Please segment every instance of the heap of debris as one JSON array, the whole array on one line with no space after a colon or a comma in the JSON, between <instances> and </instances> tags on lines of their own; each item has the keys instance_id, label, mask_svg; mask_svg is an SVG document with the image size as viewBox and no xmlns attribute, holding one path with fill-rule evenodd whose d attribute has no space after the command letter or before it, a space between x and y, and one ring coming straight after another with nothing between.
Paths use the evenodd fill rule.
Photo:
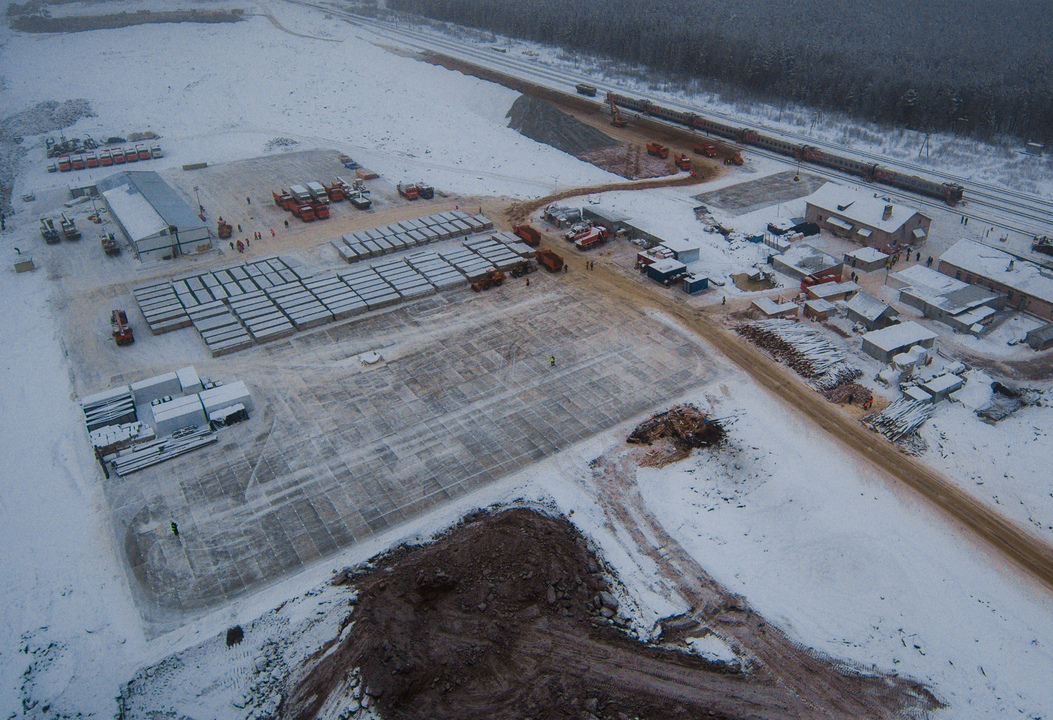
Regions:
<instances>
[{"instance_id":1,"label":"heap of debris","mask_svg":"<svg viewBox=\"0 0 1053 720\"><path fill-rule=\"evenodd\" d=\"M738 324L736 332L767 352L805 378L820 391L828 391L855 380L862 375L862 371L849 363L846 355L818 332L792 320L774 319Z\"/></svg>"},{"instance_id":2,"label":"heap of debris","mask_svg":"<svg viewBox=\"0 0 1053 720\"><path fill-rule=\"evenodd\" d=\"M864 407L868 407L873 402L874 398L872 391L865 387L854 382L850 382L831 389L827 390L822 393L827 400L836 404L858 404Z\"/></svg>"},{"instance_id":3,"label":"heap of debris","mask_svg":"<svg viewBox=\"0 0 1053 720\"><path fill-rule=\"evenodd\" d=\"M668 441L670 452L657 452L649 454L640 464L659 467L687 457L692 449L719 445L725 438L727 433L719 421L710 417L692 404L683 404L653 415L634 429L627 439L627 443L649 445L662 441Z\"/></svg>"},{"instance_id":4,"label":"heap of debris","mask_svg":"<svg viewBox=\"0 0 1053 720\"><path fill-rule=\"evenodd\" d=\"M1030 388L1013 388L995 380L990 384L993 392L991 400L985 407L977 409L976 413L981 420L989 424L996 424L1021 408L1038 403L1041 392Z\"/></svg>"}]
</instances>

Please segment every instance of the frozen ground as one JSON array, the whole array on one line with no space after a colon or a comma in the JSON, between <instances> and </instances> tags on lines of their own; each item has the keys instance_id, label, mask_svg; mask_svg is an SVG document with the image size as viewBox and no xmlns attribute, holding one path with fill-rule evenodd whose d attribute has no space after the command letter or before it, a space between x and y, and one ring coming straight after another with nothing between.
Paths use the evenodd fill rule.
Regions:
<instances>
[{"instance_id":1,"label":"frozen ground","mask_svg":"<svg viewBox=\"0 0 1053 720\"><path fill-rule=\"evenodd\" d=\"M885 669L900 669L931 683L951 707L941 715L956 718L1047 717L1052 714L1053 602L1041 591L864 466L858 466L738 374L723 367L723 377L689 397L734 420L732 446L716 460L699 455L662 472L640 474L646 505L701 564L803 643ZM598 542L638 602L641 627L682 608L621 530L608 525L589 482L588 462L622 438L628 426L600 435L499 484L445 506L412 527L402 526L168 634L147 640L133 603L73 394L62 335L50 304L54 278L46 265L29 275L0 275L0 407L0 568L4 623L0 623L0 712L9 715L112 717L120 688L138 669L205 641L207 647L169 662L201 667L167 690L175 708L228 671L232 656L215 636L236 622L247 624L289 600L290 629L317 610L305 589L318 587L337 564L357 562L399 540L437 530L478 504L521 497L550 500ZM532 196L563 186L611 181L613 177L507 130L504 116L516 93L387 53L304 10L273 5L281 29L264 16L231 26L144 27L61 36L20 36L0 29L0 103L15 113L44 100L86 97L99 116L79 121L66 135L156 131L169 154L156 167L247 158L261 154L275 137L293 137L301 148L334 147L391 176L410 175L462 193ZM932 420L931 430L948 434L947 458L930 455L930 461L951 472L967 468L1016 520L1031 515L1050 525L1034 486L1042 481L1049 408L1028 410L991 433L953 405ZM229 703L251 678L223 682L194 709L204 717L245 717ZM36 212L30 207L9 220L0 249L37 246ZM46 174L41 146L23 164L15 193L58 186L69 180ZM330 80L322 92L295 82L289 66L324 65ZM674 218L690 211L688 198L663 190L653 203ZM643 211L649 203L615 199L612 205ZM322 636L328 628L319 624L306 641ZM266 93L252 79L267 74Z\"/></svg>"}]
</instances>

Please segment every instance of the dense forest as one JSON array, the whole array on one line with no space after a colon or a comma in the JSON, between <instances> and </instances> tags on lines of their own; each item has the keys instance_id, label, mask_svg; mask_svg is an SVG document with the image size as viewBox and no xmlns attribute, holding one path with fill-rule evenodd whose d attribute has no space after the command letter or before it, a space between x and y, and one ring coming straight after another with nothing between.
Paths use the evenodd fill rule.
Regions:
<instances>
[{"instance_id":1,"label":"dense forest","mask_svg":"<svg viewBox=\"0 0 1053 720\"><path fill-rule=\"evenodd\" d=\"M947 131L990 139L1003 136L1044 143L1053 142L1053 10L1048 0L781 0L603 0L387 0L388 8L652 68L666 77L699 79L728 88L744 89L756 100L791 101L822 110L840 111L859 118L921 130Z\"/></svg>"}]
</instances>

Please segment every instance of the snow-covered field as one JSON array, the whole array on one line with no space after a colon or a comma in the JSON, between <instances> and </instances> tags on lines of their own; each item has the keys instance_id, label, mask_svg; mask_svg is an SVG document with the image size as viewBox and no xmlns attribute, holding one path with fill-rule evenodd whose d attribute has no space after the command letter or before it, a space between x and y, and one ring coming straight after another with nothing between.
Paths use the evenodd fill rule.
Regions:
<instances>
[{"instance_id":1,"label":"snow-covered field","mask_svg":"<svg viewBox=\"0 0 1053 720\"><path fill-rule=\"evenodd\" d=\"M702 565L803 644L885 670L898 670L925 680L951 707L940 716L957 718L1046 717L1053 715L1053 597L866 467L858 464L729 366L718 380L690 397L720 416L734 416L731 447L714 457L700 454L663 471L640 472L646 504ZM298 7L273 4L256 8L274 14L231 25L150 26L61 36L0 34L0 105L13 113L49 99L88 98L97 114L64 131L67 136L156 131L168 153L153 169L204 160L215 163L265 154L269 141L287 136L305 147L336 148L391 177L416 176L457 193L528 197L560 188L615 180L612 176L506 129L504 116L516 93L387 52L358 37L361 32ZM340 555L167 635L147 638L139 621L79 414L51 299L55 285L46 266L27 276L5 270L0 282L0 574L0 713L14 717L112 717L121 688L139 670L181 650L201 670L166 690L172 709L189 713L190 694L227 675L226 647L214 637L234 623L247 625L291 598L289 627L309 616L316 589L335 567L363 560L392 543L434 532L477 505L523 497L553 503L598 543L637 602L642 625L679 610L628 539L611 532L592 494L588 462L620 440L626 428L617 428L531 469ZM964 404L942 406L926 431L932 464L973 481L1019 522L1052 517L1043 458L1048 455L1049 408L1030 408L993 429L980 424ZM598 203L625 213L653 215L655 233L702 232L685 192L671 190L597 198ZM33 146L21 168L14 194L62 186L68 178L45 174L43 147ZM245 689L247 675L232 681L195 706L202 716L245 717L232 703ZM23 206L0 238L0 253L39 243L33 209ZM710 260L731 267L750 258L728 255L717 235ZM324 68L311 84L290 68ZM699 651L722 652L712 640L699 643Z\"/></svg>"}]
</instances>

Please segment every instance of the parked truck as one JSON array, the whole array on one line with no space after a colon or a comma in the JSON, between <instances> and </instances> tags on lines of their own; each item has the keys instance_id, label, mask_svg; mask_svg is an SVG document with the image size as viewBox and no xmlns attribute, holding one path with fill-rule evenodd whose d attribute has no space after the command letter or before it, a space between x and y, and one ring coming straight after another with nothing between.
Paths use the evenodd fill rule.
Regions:
<instances>
[{"instance_id":1,"label":"parked truck","mask_svg":"<svg viewBox=\"0 0 1053 720\"><path fill-rule=\"evenodd\" d=\"M550 272L554 273L562 270L564 265L563 258L556 253L548 249L540 249L536 251L536 258L539 264L544 267Z\"/></svg>"},{"instance_id":2,"label":"parked truck","mask_svg":"<svg viewBox=\"0 0 1053 720\"><path fill-rule=\"evenodd\" d=\"M63 234L67 240L77 240L81 238L81 233L77 228L73 219L69 218L63 213L61 216L61 227Z\"/></svg>"},{"instance_id":3,"label":"parked truck","mask_svg":"<svg viewBox=\"0 0 1053 720\"><path fill-rule=\"evenodd\" d=\"M433 199L435 194L434 187L421 182L416 185L418 193L418 197L422 199Z\"/></svg>"},{"instance_id":4,"label":"parked truck","mask_svg":"<svg viewBox=\"0 0 1053 720\"><path fill-rule=\"evenodd\" d=\"M665 159L669 156L669 148L657 142L648 142L646 148L648 154Z\"/></svg>"},{"instance_id":5,"label":"parked truck","mask_svg":"<svg viewBox=\"0 0 1053 720\"><path fill-rule=\"evenodd\" d=\"M693 148L695 154L699 154L707 157L712 158L717 156L717 148L712 144L702 144L696 143Z\"/></svg>"},{"instance_id":6,"label":"parked truck","mask_svg":"<svg viewBox=\"0 0 1053 720\"><path fill-rule=\"evenodd\" d=\"M40 218L40 231L44 241L48 244L55 244L60 242L60 237L59 232L56 228L53 220L49 218Z\"/></svg>"},{"instance_id":7,"label":"parked truck","mask_svg":"<svg viewBox=\"0 0 1053 720\"><path fill-rule=\"evenodd\" d=\"M518 224L513 226L513 233L522 239L524 243L532 247L536 247L540 245L541 237L540 232L528 224Z\"/></svg>"},{"instance_id":8,"label":"parked truck","mask_svg":"<svg viewBox=\"0 0 1053 720\"><path fill-rule=\"evenodd\" d=\"M329 200L329 197L323 185L317 182L306 182L306 187L314 203L328 204Z\"/></svg>"},{"instance_id":9,"label":"parked truck","mask_svg":"<svg viewBox=\"0 0 1053 720\"><path fill-rule=\"evenodd\" d=\"M585 251L593 249L605 243L609 239L609 234L606 228L597 226L575 240L575 244L580 250Z\"/></svg>"},{"instance_id":10,"label":"parked truck","mask_svg":"<svg viewBox=\"0 0 1053 720\"><path fill-rule=\"evenodd\" d=\"M397 185L397 190L400 195L408 200L414 200L418 199L419 195L418 189L416 185L399 183Z\"/></svg>"},{"instance_id":11,"label":"parked truck","mask_svg":"<svg viewBox=\"0 0 1053 720\"><path fill-rule=\"evenodd\" d=\"M692 159L686 155L677 153L674 157L674 163L677 168L682 171L690 171L692 168Z\"/></svg>"},{"instance_id":12,"label":"parked truck","mask_svg":"<svg viewBox=\"0 0 1053 720\"><path fill-rule=\"evenodd\" d=\"M283 189L282 189L280 193L272 191L272 197L275 205L287 211L291 211L293 207L296 203L293 197Z\"/></svg>"},{"instance_id":13,"label":"parked truck","mask_svg":"<svg viewBox=\"0 0 1053 720\"><path fill-rule=\"evenodd\" d=\"M301 206L309 204L312 198L310 193L307 188L301 185L290 185L289 193Z\"/></svg>"},{"instance_id":14,"label":"parked truck","mask_svg":"<svg viewBox=\"0 0 1053 720\"><path fill-rule=\"evenodd\" d=\"M116 344L120 346L128 345L134 343L134 338L133 331L128 321L127 315L125 311L120 309L116 309L111 312L111 332Z\"/></svg>"}]
</instances>

